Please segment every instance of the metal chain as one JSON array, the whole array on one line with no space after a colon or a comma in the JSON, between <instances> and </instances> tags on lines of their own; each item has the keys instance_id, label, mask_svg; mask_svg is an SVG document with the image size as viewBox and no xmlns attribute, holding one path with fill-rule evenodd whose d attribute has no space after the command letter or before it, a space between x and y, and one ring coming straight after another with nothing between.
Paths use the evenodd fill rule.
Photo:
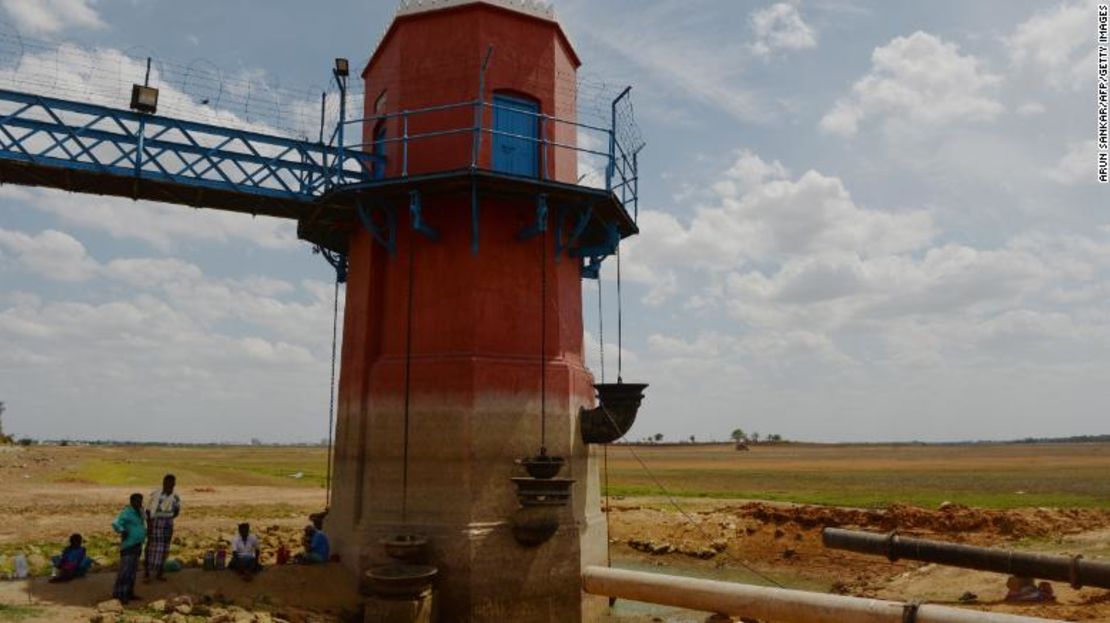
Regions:
<instances>
[{"instance_id":1,"label":"metal chain","mask_svg":"<svg viewBox=\"0 0 1110 623\"><path fill-rule=\"evenodd\" d=\"M618 243L616 250L617 276L616 282L617 290L617 300L618 312L617 316L618 328L618 383L622 383L623 342L622 344L623 330L622 297L621 260L620 247Z\"/></svg>"},{"instance_id":2,"label":"metal chain","mask_svg":"<svg viewBox=\"0 0 1110 623\"><path fill-rule=\"evenodd\" d=\"M602 281L599 273L597 280L598 288L598 310L599 332L599 347L600 369L601 382L605 384L605 355L604 332L604 324L602 300Z\"/></svg>"},{"instance_id":3,"label":"metal chain","mask_svg":"<svg viewBox=\"0 0 1110 623\"><path fill-rule=\"evenodd\" d=\"M334 420L336 396L337 329L338 313L338 295L340 280L338 269L333 296L333 332L331 350L331 372L329 388L329 409L328 432L326 491L326 507L330 508L332 497L332 476Z\"/></svg>"},{"instance_id":4,"label":"metal chain","mask_svg":"<svg viewBox=\"0 0 1110 623\"><path fill-rule=\"evenodd\" d=\"M605 500L605 515L607 527L611 513L609 484L609 473L608 450L609 444L603 444L603 456ZM612 567L611 544L611 539L606 535L606 544L607 566Z\"/></svg>"},{"instance_id":5,"label":"metal chain","mask_svg":"<svg viewBox=\"0 0 1110 623\"><path fill-rule=\"evenodd\" d=\"M403 447L402 484L401 517L402 523L407 521L407 502L409 458L410 409L411 389L411 377L413 306L415 243L414 229L410 227L409 232L407 306L406 316L404 393Z\"/></svg>"},{"instance_id":6,"label":"metal chain","mask_svg":"<svg viewBox=\"0 0 1110 623\"><path fill-rule=\"evenodd\" d=\"M540 455L546 455L546 339L547 295L547 274L546 267L547 245L547 231L546 222L541 225L542 233L540 237L541 306L540 350L541 404L541 442Z\"/></svg>"}]
</instances>

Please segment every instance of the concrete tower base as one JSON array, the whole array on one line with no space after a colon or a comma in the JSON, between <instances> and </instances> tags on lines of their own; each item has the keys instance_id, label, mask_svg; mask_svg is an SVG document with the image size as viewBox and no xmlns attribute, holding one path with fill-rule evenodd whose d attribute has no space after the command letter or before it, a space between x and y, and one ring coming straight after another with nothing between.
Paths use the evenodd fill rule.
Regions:
<instances>
[{"instance_id":1,"label":"concrete tower base","mask_svg":"<svg viewBox=\"0 0 1110 623\"><path fill-rule=\"evenodd\" d=\"M400 521L403 483L403 410L397 404L369 410L373 426L365 432L365 459L358 464L358 439L338 455L336 494L327 526L343 559L359 571L391 562L378 541L401 532L429 537L429 562L439 568L437 607L444 621L499 621L559 623L595 620L606 607L605 599L587 596L581 592L581 573L586 566L606 564L607 531L604 516L599 511L599 487L596 451L572 440L578 433L568 409L548 416L548 444L552 449L573 447L561 476L576 479L568 506L539 510L557 517L559 527L548 541L530 548L514 539L513 524L523 517L511 477L524 475L516 460L536 453L539 414L504 409L507 404L528 404L528 399L480 400L473 408L432 408L432 396L418 396L410 401L408 499L404 502L407 522ZM361 478L363 495L352 494ZM350 419L342 436L349 440ZM588 380L580 369L575 376Z\"/></svg>"}]
</instances>

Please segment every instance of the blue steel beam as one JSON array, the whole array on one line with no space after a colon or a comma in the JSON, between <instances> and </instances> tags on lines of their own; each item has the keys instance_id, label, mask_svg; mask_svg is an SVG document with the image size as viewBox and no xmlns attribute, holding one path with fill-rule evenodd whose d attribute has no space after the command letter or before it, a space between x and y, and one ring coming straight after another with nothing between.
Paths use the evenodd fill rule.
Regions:
<instances>
[{"instance_id":1,"label":"blue steel beam","mask_svg":"<svg viewBox=\"0 0 1110 623\"><path fill-rule=\"evenodd\" d=\"M197 189L213 189L262 198L269 198L308 204L338 187L370 181L372 164L383 159L368 153L306 141L153 115L147 115L102 106L0 89L0 161L122 178L153 181Z\"/></svg>"}]
</instances>

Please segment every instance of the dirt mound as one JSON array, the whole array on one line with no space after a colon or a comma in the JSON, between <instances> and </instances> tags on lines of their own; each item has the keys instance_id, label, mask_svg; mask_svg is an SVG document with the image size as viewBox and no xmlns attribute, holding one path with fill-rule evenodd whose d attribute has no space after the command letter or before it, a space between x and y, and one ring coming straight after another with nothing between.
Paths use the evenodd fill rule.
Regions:
<instances>
[{"instance_id":1,"label":"dirt mound","mask_svg":"<svg viewBox=\"0 0 1110 623\"><path fill-rule=\"evenodd\" d=\"M785 506L754 502L737 507L720 510L774 525L793 523L805 530L820 529L826 527L846 527L883 531L897 530L903 532L941 535L976 541L998 537L1014 538L1041 537L1064 534L1074 534L1110 524L1110 512L1086 509L1046 509L988 510L947 503L934 510L905 505L895 505L878 510L806 506Z\"/></svg>"},{"instance_id":2,"label":"dirt mound","mask_svg":"<svg viewBox=\"0 0 1110 623\"><path fill-rule=\"evenodd\" d=\"M879 557L825 548L820 540L823 527L840 527L878 532L892 531L939 540L1005 548L1022 547L1021 540L1033 538L1042 546L1051 543L1074 552L1079 543L1110 528L1110 512L1097 510L1045 509L988 510L945 503L935 510L903 505L875 510L753 502L741 505L723 505L684 513L630 504L611 508L610 533L614 556L635 565L695 569L692 574L734 581L761 582L768 576L792 588L897 600L920 599L953 604L970 588L987 600L974 607L1075 620L1110 622L1110 594L1093 588L1076 591L1056 582L1061 603L1033 606L1001 603L1006 591L1004 576L903 560L891 562Z\"/></svg>"}]
</instances>

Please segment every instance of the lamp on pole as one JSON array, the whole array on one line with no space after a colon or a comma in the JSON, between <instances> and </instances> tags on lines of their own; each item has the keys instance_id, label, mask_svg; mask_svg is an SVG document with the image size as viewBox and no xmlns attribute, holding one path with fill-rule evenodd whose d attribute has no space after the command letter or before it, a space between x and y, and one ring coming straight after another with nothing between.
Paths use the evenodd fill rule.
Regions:
<instances>
[{"instance_id":1,"label":"lamp on pole","mask_svg":"<svg viewBox=\"0 0 1110 623\"><path fill-rule=\"evenodd\" d=\"M347 83L349 75L349 61L345 58L336 58L333 70L333 75L338 86L340 94L340 100L339 123L337 130L337 139L339 150L342 151L344 144L344 129L346 117L346 95Z\"/></svg>"}]
</instances>

